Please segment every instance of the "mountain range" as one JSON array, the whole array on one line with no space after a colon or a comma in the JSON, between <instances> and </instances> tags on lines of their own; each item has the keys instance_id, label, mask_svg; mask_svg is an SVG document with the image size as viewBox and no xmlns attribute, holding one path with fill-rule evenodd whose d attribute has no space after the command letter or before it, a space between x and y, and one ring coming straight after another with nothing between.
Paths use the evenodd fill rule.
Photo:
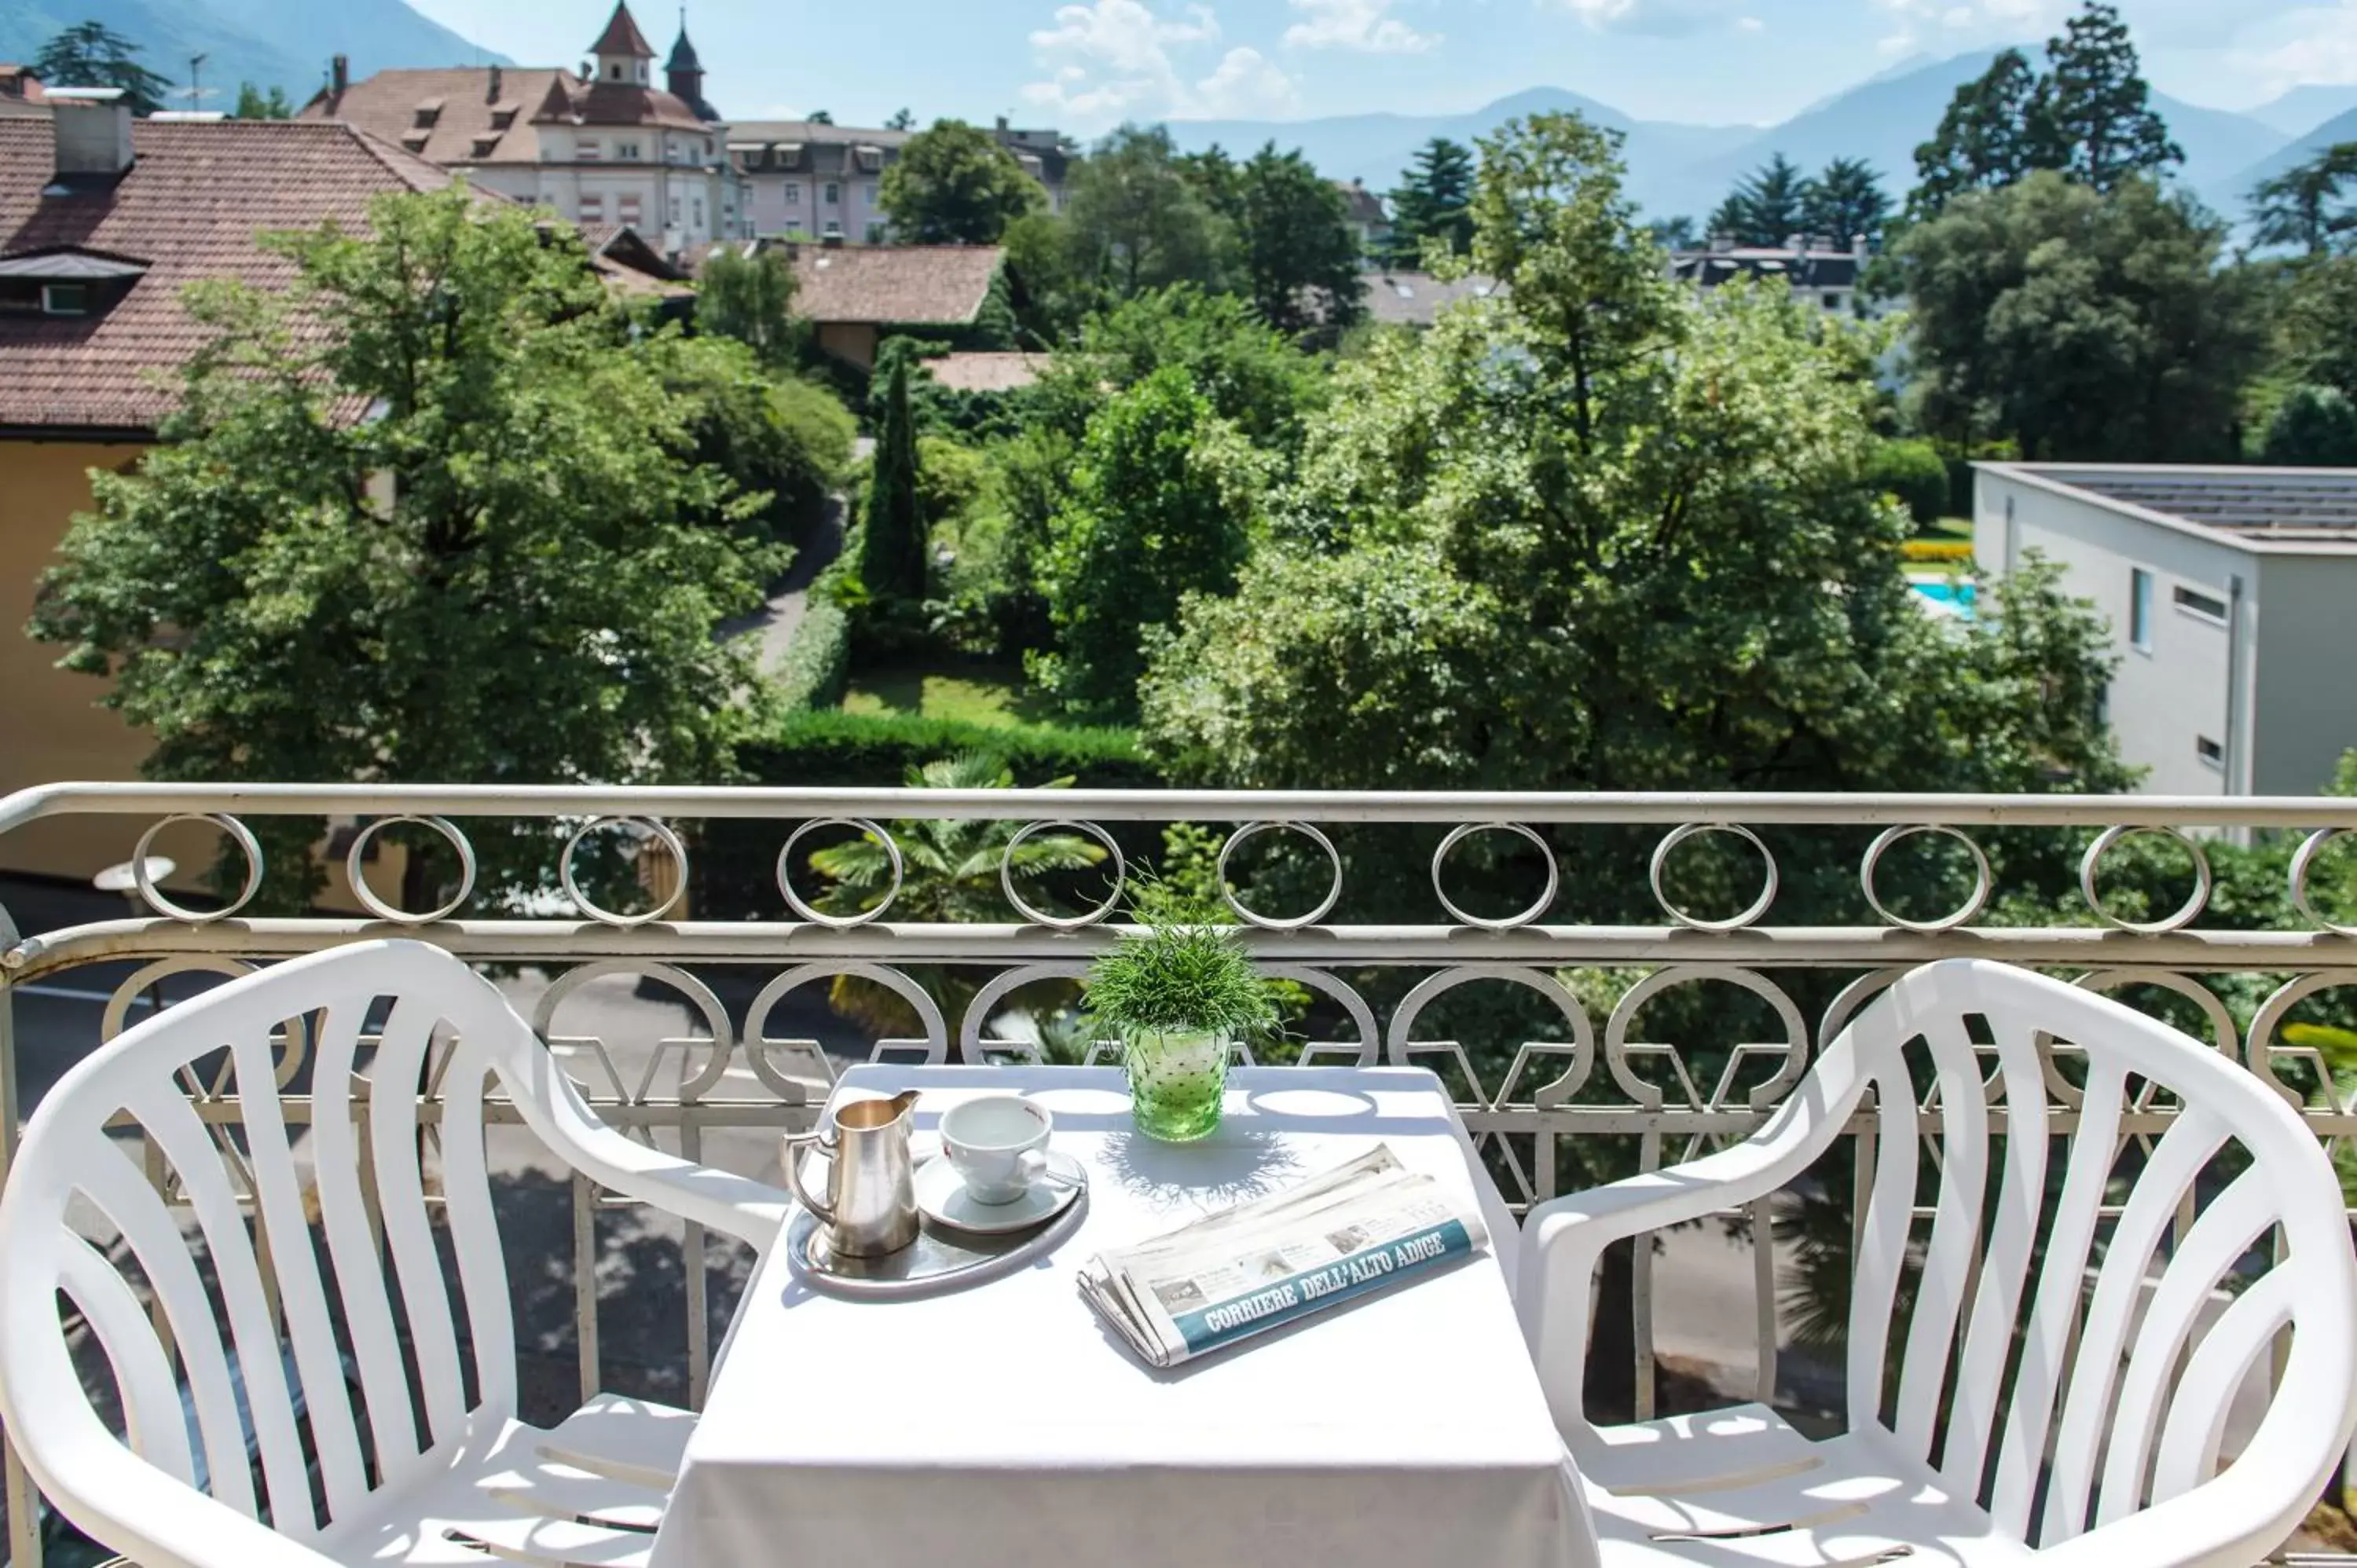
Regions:
<instances>
[{"instance_id":1,"label":"mountain range","mask_svg":"<svg viewBox=\"0 0 2357 1568\"><path fill-rule=\"evenodd\" d=\"M1469 144L1511 119L1545 111L1575 110L1625 134L1630 194L1649 215L1706 217L1738 181L1780 153L1812 173L1835 157L1862 157L1879 171L1895 200L1914 180L1914 148L1932 134L1956 88L1984 73L1996 51L1984 50L1943 59L1910 60L1773 126L1695 124L1636 119L1604 102L1563 89L1541 88L1506 97L1468 114L1427 116L1370 114L1291 122L1171 121L1168 127L1183 151L1219 144L1232 150L1253 149L1273 139L1281 147L1299 147L1322 171L1383 191L1395 187L1417 148L1437 135ZM2357 140L2357 87L2300 87L2247 113L2207 108L2157 92L2151 100L2187 156L2178 177L2222 212L2239 217L2250 185L2333 140Z\"/></svg>"},{"instance_id":2,"label":"mountain range","mask_svg":"<svg viewBox=\"0 0 2357 1568\"><path fill-rule=\"evenodd\" d=\"M298 105L325 82L332 55L346 54L356 77L391 67L510 62L424 16L399 0L0 0L0 61L28 62L59 30L85 20L97 20L138 46L140 61L185 90L190 82L190 56L206 56L198 76L206 92L199 107L224 110L233 105L239 82L282 87ZM185 91L172 106L188 106Z\"/></svg>"}]
</instances>

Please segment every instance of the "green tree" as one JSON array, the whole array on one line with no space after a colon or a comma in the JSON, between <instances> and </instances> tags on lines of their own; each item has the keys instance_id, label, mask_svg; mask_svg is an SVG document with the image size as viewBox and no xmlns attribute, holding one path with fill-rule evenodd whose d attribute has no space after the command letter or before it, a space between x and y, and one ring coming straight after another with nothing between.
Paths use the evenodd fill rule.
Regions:
<instances>
[{"instance_id":1,"label":"green tree","mask_svg":"<svg viewBox=\"0 0 2357 1568\"><path fill-rule=\"evenodd\" d=\"M1280 155L1272 141L1237 171L1237 217L1243 286L1262 319L1281 332L1297 336L1314 328L1346 328L1361 316L1364 289L1358 241L1348 224L1346 200L1339 188L1318 172L1297 150Z\"/></svg>"},{"instance_id":2,"label":"green tree","mask_svg":"<svg viewBox=\"0 0 2357 1568\"><path fill-rule=\"evenodd\" d=\"M1702 237L1695 220L1687 215L1677 215L1653 220L1645 225L1653 242L1666 250L1680 251L1694 249Z\"/></svg>"},{"instance_id":3,"label":"green tree","mask_svg":"<svg viewBox=\"0 0 2357 1568\"><path fill-rule=\"evenodd\" d=\"M2357 467L2357 404L2338 388L2304 385L2295 388L2279 405L2270 422L2264 439L2263 460L2268 464L2289 467Z\"/></svg>"},{"instance_id":4,"label":"green tree","mask_svg":"<svg viewBox=\"0 0 2357 1568\"><path fill-rule=\"evenodd\" d=\"M1117 300L1184 281L1217 287L1222 280L1223 258L1233 243L1232 227L1211 206L1180 162L1166 128L1124 125L1096 147L1069 176L1065 231L1073 274Z\"/></svg>"},{"instance_id":5,"label":"green tree","mask_svg":"<svg viewBox=\"0 0 2357 1568\"><path fill-rule=\"evenodd\" d=\"M2043 170L2008 188L1960 197L1936 220L1910 227L1894 251L1910 301L1918 374L1915 389L1923 426L1962 451L1986 438L2009 440L2030 460L2192 461L2232 456L2242 389L2262 349L2251 276L2219 265L2226 237L2222 227L2189 197L2165 192L2148 179L2133 178L2107 196Z\"/></svg>"},{"instance_id":6,"label":"green tree","mask_svg":"<svg viewBox=\"0 0 2357 1568\"><path fill-rule=\"evenodd\" d=\"M758 541L791 542L818 520L849 464L856 423L833 392L822 386L765 367L750 347L725 338L667 336L649 343L646 352L670 393L687 412L693 456L762 502L756 513L709 516L710 524L740 526Z\"/></svg>"},{"instance_id":7,"label":"green tree","mask_svg":"<svg viewBox=\"0 0 2357 1568\"><path fill-rule=\"evenodd\" d=\"M1034 678L1077 713L1119 719L1134 714L1147 640L1175 619L1182 596L1231 593L1251 542L1254 497L1265 479L1265 463L1233 427L1220 420L1179 369L1165 368L1110 400L1091 422L1076 464L1070 497L1052 521L1039 583L1057 636L1056 653L1033 660Z\"/></svg>"},{"instance_id":8,"label":"green tree","mask_svg":"<svg viewBox=\"0 0 2357 1568\"><path fill-rule=\"evenodd\" d=\"M1967 192L2002 188L2015 183L2040 165L2042 137L2034 131L2031 120L2040 99L2039 77L2021 49L2002 50L1981 77L1957 89L1932 138L1916 148L1917 185L1910 199L1910 217L1918 220L1937 215L1948 202Z\"/></svg>"},{"instance_id":9,"label":"green tree","mask_svg":"<svg viewBox=\"0 0 2357 1568\"><path fill-rule=\"evenodd\" d=\"M1913 523L1920 529L1928 527L1948 515L1952 501L1948 467L1932 443L1921 440L1884 440L1877 443L1867 460L1866 475L1868 483L1904 504Z\"/></svg>"},{"instance_id":10,"label":"green tree","mask_svg":"<svg viewBox=\"0 0 2357 1568\"><path fill-rule=\"evenodd\" d=\"M912 110L904 106L887 120L885 128L898 132L908 132L913 130L915 124L915 116Z\"/></svg>"},{"instance_id":11,"label":"green tree","mask_svg":"<svg viewBox=\"0 0 2357 1568\"><path fill-rule=\"evenodd\" d=\"M2124 781L2093 714L2106 660L2102 624L2053 596L2052 574L2026 569L1982 625L1943 632L1911 602L1899 551L1909 523L1867 481L1874 390L1839 338L1850 330L1770 289L1735 285L1697 302L1667 281L1623 197L1614 138L1570 115L1513 123L1487 145L1476 261L1512 287L1486 310L1454 313L1426 336L1385 340L1338 368L1335 398L1313 426L1292 501L1323 526L1277 529L1254 556L1233 596L1199 593L1154 659L1141 693L1146 742L1192 779L1235 787L2044 789L2058 772L2097 789ZM1645 886L1641 867L1607 902Z\"/></svg>"},{"instance_id":12,"label":"green tree","mask_svg":"<svg viewBox=\"0 0 2357 1568\"><path fill-rule=\"evenodd\" d=\"M763 365L774 371L787 368L797 360L807 332L791 313L798 285L792 263L779 249L762 250L749 256L727 247L716 247L697 274L696 323L699 332L732 338L748 346Z\"/></svg>"},{"instance_id":13,"label":"green tree","mask_svg":"<svg viewBox=\"0 0 2357 1568\"><path fill-rule=\"evenodd\" d=\"M807 124L822 125L832 125L835 124L834 118L829 111L823 109L811 111L807 117Z\"/></svg>"},{"instance_id":14,"label":"green tree","mask_svg":"<svg viewBox=\"0 0 2357 1568\"><path fill-rule=\"evenodd\" d=\"M2295 248L2312 259L2324 256L2357 222L2357 216L2340 204L2343 185L2357 173L2357 142L2332 145L2308 160L2254 186L2248 201L2255 240L2261 246Z\"/></svg>"},{"instance_id":15,"label":"green tree","mask_svg":"<svg viewBox=\"0 0 2357 1568\"><path fill-rule=\"evenodd\" d=\"M185 368L178 408L136 468L94 476L94 510L75 520L37 601L32 635L64 646L62 666L113 677L105 703L156 740L144 768L158 779L468 783L705 783L730 773L736 703L753 677L748 655L714 635L721 619L759 603L759 583L781 558L705 521L748 514L761 502L693 457L692 407L664 393L663 360L676 336L634 330L565 231L551 241L521 207L486 207L456 189L374 199L363 234L335 226L264 240L294 274L284 291L215 280L188 290L188 309L209 340ZM536 827L516 826L511 841L478 832L489 887L536 885L552 846ZM298 898L317 885L307 856L318 825L286 821L268 836L277 893ZM404 896L420 908L440 875L418 855Z\"/></svg>"},{"instance_id":16,"label":"green tree","mask_svg":"<svg viewBox=\"0 0 2357 1568\"><path fill-rule=\"evenodd\" d=\"M1751 176L1743 180L1712 215L1708 225L1714 233L1732 234L1741 244L1776 247L1803 230L1809 185L1799 169L1781 151Z\"/></svg>"},{"instance_id":17,"label":"green tree","mask_svg":"<svg viewBox=\"0 0 2357 1568\"><path fill-rule=\"evenodd\" d=\"M1830 240L1836 248L1846 249L1860 236L1871 243L1879 242L1889 216L1890 203L1873 167L1862 158L1835 158L1803 188L1801 226L1807 233Z\"/></svg>"},{"instance_id":18,"label":"green tree","mask_svg":"<svg viewBox=\"0 0 2357 1568\"><path fill-rule=\"evenodd\" d=\"M2185 159L2182 150L2170 139L2164 120L2149 105L2150 92L2127 28L2115 5L2098 0L2086 0L2079 13L2067 20L2063 32L2048 44L2049 70L2042 80L2030 124L2046 144L2039 166L2059 168L2074 180L2107 193L2133 177L2155 174Z\"/></svg>"},{"instance_id":19,"label":"green tree","mask_svg":"<svg viewBox=\"0 0 2357 1568\"><path fill-rule=\"evenodd\" d=\"M233 117L240 120L288 120L294 117L296 108L281 87L274 84L266 94L253 81L241 82Z\"/></svg>"},{"instance_id":20,"label":"green tree","mask_svg":"<svg viewBox=\"0 0 2357 1568\"><path fill-rule=\"evenodd\" d=\"M1470 250L1473 230L1471 206L1477 169L1471 149L1446 137L1435 137L1419 149L1402 186L1390 194L1394 242L1387 264L1410 268L1422 266L1426 245L1436 245L1451 255L1462 255Z\"/></svg>"},{"instance_id":21,"label":"green tree","mask_svg":"<svg viewBox=\"0 0 2357 1568\"><path fill-rule=\"evenodd\" d=\"M886 603L914 604L924 597L930 564L928 537L920 505L917 434L909 403L908 360L902 357L893 362L880 403L870 486L863 512L859 567L860 581L871 597Z\"/></svg>"},{"instance_id":22,"label":"green tree","mask_svg":"<svg viewBox=\"0 0 2357 1568\"><path fill-rule=\"evenodd\" d=\"M139 63L139 46L94 19L64 27L46 43L33 59L31 70L44 83L55 87L119 88L135 113L155 113L172 87L168 78Z\"/></svg>"},{"instance_id":23,"label":"green tree","mask_svg":"<svg viewBox=\"0 0 2357 1568\"><path fill-rule=\"evenodd\" d=\"M2330 387L2357 401L2357 256L2336 254L2299 268L2287 283L2281 295L2276 371L2290 383Z\"/></svg>"},{"instance_id":24,"label":"green tree","mask_svg":"<svg viewBox=\"0 0 2357 1568\"><path fill-rule=\"evenodd\" d=\"M1288 451L1298 444L1302 421L1324 398L1328 384L1318 364L1234 296L1184 284L1123 302L1086 321L1074 353L1058 356L1048 375L1048 400L1054 415L1077 439L1108 389L1126 389L1167 368L1178 368L1219 416L1240 427L1257 446Z\"/></svg>"},{"instance_id":25,"label":"green tree","mask_svg":"<svg viewBox=\"0 0 2357 1568\"><path fill-rule=\"evenodd\" d=\"M1045 205L1045 191L1007 149L987 132L959 120L943 120L909 138L881 180L880 200L899 242L923 244L996 244L1009 224Z\"/></svg>"}]
</instances>

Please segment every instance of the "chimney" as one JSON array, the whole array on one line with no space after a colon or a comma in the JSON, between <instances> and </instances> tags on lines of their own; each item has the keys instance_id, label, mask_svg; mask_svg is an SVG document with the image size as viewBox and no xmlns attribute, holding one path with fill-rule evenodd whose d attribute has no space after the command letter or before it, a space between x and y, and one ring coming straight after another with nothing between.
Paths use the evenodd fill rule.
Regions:
<instances>
[{"instance_id":1,"label":"chimney","mask_svg":"<svg viewBox=\"0 0 2357 1568\"><path fill-rule=\"evenodd\" d=\"M496 63L488 68L487 102L494 104L500 101L503 80L501 67Z\"/></svg>"},{"instance_id":2,"label":"chimney","mask_svg":"<svg viewBox=\"0 0 2357 1568\"><path fill-rule=\"evenodd\" d=\"M350 82L350 69L349 55L338 53L331 57L330 89L331 99L339 99L348 89Z\"/></svg>"},{"instance_id":3,"label":"chimney","mask_svg":"<svg viewBox=\"0 0 2357 1568\"><path fill-rule=\"evenodd\" d=\"M1854 258L1861 264L1865 263L1870 257L1870 242L1867 235L1863 232L1853 234L1851 249Z\"/></svg>"},{"instance_id":4,"label":"chimney","mask_svg":"<svg viewBox=\"0 0 2357 1568\"><path fill-rule=\"evenodd\" d=\"M131 168L135 158L132 139L133 111L119 88L57 88L47 91L52 113L56 177L48 190L59 194L112 184Z\"/></svg>"},{"instance_id":5,"label":"chimney","mask_svg":"<svg viewBox=\"0 0 2357 1568\"><path fill-rule=\"evenodd\" d=\"M1799 254L1804 252L1807 247L1806 236L1798 234L1788 234L1784 239L1783 250Z\"/></svg>"},{"instance_id":6,"label":"chimney","mask_svg":"<svg viewBox=\"0 0 2357 1568\"><path fill-rule=\"evenodd\" d=\"M998 115L996 121L996 128L998 134L1003 137L1007 134L1010 129L1010 122L1007 115Z\"/></svg>"},{"instance_id":7,"label":"chimney","mask_svg":"<svg viewBox=\"0 0 2357 1568\"><path fill-rule=\"evenodd\" d=\"M1726 231L1714 231L1709 238L1708 249L1714 254L1726 254L1737 249L1736 235Z\"/></svg>"}]
</instances>

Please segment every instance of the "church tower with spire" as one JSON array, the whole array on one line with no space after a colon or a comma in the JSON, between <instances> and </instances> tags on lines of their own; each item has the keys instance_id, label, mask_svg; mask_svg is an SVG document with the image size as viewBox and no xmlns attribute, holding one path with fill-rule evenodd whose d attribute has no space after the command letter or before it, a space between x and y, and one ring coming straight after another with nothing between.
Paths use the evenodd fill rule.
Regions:
<instances>
[{"instance_id":1,"label":"church tower with spire","mask_svg":"<svg viewBox=\"0 0 2357 1568\"><path fill-rule=\"evenodd\" d=\"M705 72L686 30L684 5L680 9L678 35L665 65L667 91L689 106L699 118L707 122L720 122L721 114L704 98L703 86Z\"/></svg>"},{"instance_id":2,"label":"church tower with spire","mask_svg":"<svg viewBox=\"0 0 2357 1568\"><path fill-rule=\"evenodd\" d=\"M654 51L637 25L625 0L619 0L602 34L591 47L592 69L596 81L641 87L651 87Z\"/></svg>"}]
</instances>

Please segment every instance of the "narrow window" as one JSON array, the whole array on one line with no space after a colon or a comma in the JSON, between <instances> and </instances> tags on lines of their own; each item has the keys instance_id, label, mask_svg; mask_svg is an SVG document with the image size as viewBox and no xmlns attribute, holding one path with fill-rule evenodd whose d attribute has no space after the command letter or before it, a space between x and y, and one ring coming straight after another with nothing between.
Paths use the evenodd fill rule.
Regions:
<instances>
[{"instance_id":1,"label":"narrow window","mask_svg":"<svg viewBox=\"0 0 2357 1568\"><path fill-rule=\"evenodd\" d=\"M2130 644L2136 650L2148 652L2152 650L2151 621L2153 580L2150 573L2141 568L2133 568L2132 573L2132 600L2130 617Z\"/></svg>"},{"instance_id":2,"label":"narrow window","mask_svg":"<svg viewBox=\"0 0 2357 1568\"><path fill-rule=\"evenodd\" d=\"M91 314L91 290L88 285L74 283L49 283L42 286L42 308L45 315L62 317L81 317Z\"/></svg>"},{"instance_id":3,"label":"narrow window","mask_svg":"<svg viewBox=\"0 0 2357 1568\"><path fill-rule=\"evenodd\" d=\"M2222 743L2206 736L2197 736L2195 749L2201 761L2214 767L2222 767L2224 754Z\"/></svg>"},{"instance_id":4,"label":"narrow window","mask_svg":"<svg viewBox=\"0 0 2357 1568\"><path fill-rule=\"evenodd\" d=\"M839 205L841 200L841 188L839 183L828 182L823 186L823 199L825 205L832 206Z\"/></svg>"},{"instance_id":5,"label":"narrow window","mask_svg":"<svg viewBox=\"0 0 2357 1568\"><path fill-rule=\"evenodd\" d=\"M2177 607L2190 613L2223 623L2228 618L2228 606L2222 599L2182 586L2174 588L2173 596Z\"/></svg>"}]
</instances>

